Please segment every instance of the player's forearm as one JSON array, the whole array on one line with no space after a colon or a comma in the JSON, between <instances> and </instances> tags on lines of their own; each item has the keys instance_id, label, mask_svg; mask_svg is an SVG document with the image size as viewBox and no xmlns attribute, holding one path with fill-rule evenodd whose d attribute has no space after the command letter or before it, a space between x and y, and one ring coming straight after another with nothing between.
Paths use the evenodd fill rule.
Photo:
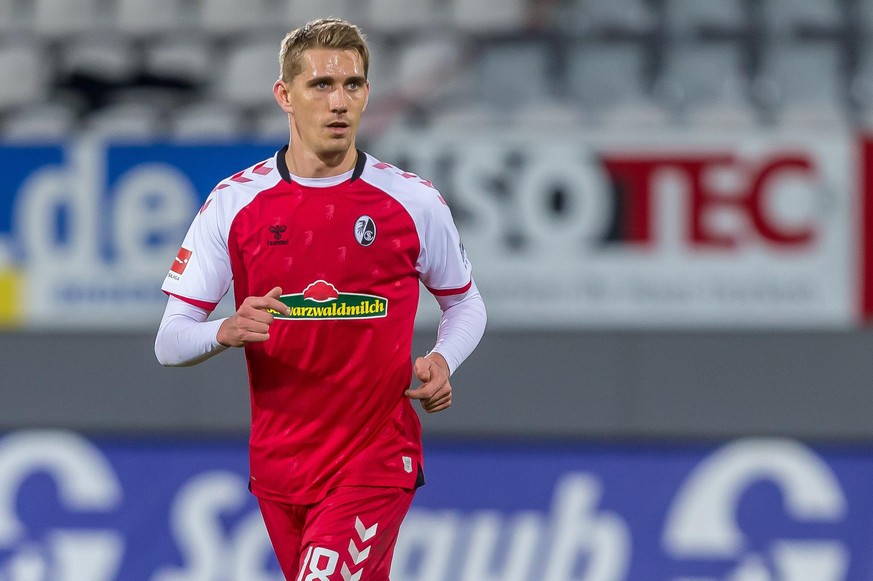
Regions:
<instances>
[{"instance_id":1,"label":"player's forearm","mask_svg":"<svg viewBox=\"0 0 873 581\"><path fill-rule=\"evenodd\" d=\"M217 332L224 319L207 321L208 313L202 310L183 303L177 299L171 298L160 325L155 342L155 354L161 365L174 367L195 365L228 348L217 342Z\"/></svg>"},{"instance_id":2,"label":"player's forearm","mask_svg":"<svg viewBox=\"0 0 873 581\"><path fill-rule=\"evenodd\" d=\"M484 302L474 283L471 288L462 299L455 301L437 298L443 313L439 324L437 342L431 351L441 354L448 364L450 373L454 372L473 351L484 334L487 318Z\"/></svg>"}]
</instances>

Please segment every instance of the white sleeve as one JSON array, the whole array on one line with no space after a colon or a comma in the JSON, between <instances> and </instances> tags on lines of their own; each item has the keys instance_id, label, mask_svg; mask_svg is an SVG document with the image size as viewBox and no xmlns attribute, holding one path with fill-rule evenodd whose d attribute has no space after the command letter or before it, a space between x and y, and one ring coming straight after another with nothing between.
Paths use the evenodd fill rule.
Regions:
<instances>
[{"instance_id":1,"label":"white sleeve","mask_svg":"<svg viewBox=\"0 0 873 581\"><path fill-rule=\"evenodd\" d=\"M233 200L226 195L217 195L214 191L207 199L200 211L195 216L170 269L162 285L162 290L169 295L177 296L196 306L212 311L228 291L232 280L232 274L227 242L229 223L234 214Z\"/></svg>"},{"instance_id":2,"label":"white sleeve","mask_svg":"<svg viewBox=\"0 0 873 581\"><path fill-rule=\"evenodd\" d=\"M442 311L441 319L439 324L437 342L431 351L435 351L441 354L446 360L449 366L450 374L454 372L476 347L484 333L487 317L484 303L475 283L471 280L470 287L465 294L443 295L434 295Z\"/></svg>"},{"instance_id":3,"label":"white sleeve","mask_svg":"<svg viewBox=\"0 0 873 581\"><path fill-rule=\"evenodd\" d=\"M209 311L170 295L155 341L155 353L158 360L163 366L190 366L199 363L228 348L217 341L217 332L224 318L208 321Z\"/></svg>"},{"instance_id":4,"label":"white sleeve","mask_svg":"<svg viewBox=\"0 0 873 581\"><path fill-rule=\"evenodd\" d=\"M427 214L417 226L421 240L421 251L416 265L422 282L429 291L436 296L456 294L463 297L465 292L469 290L468 286L472 275L472 268L449 209L437 192L433 189L434 197L426 208Z\"/></svg>"}]
</instances>

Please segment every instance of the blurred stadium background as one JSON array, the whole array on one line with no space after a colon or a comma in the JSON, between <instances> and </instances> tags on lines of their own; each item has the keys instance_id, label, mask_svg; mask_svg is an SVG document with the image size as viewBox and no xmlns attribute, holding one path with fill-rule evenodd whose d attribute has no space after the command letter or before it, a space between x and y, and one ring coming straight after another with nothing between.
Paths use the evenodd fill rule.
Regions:
<instances>
[{"instance_id":1,"label":"blurred stadium background","mask_svg":"<svg viewBox=\"0 0 873 581\"><path fill-rule=\"evenodd\" d=\"M227 353L192 369L161 369L151 344L165 299L158 289L193 214L217 181L269 156L287 140L287 124L271 97L283 33L313 17L336 15L358 22L370 39L372 98L361 131L362 149L434 182L453 209L489 310L489 330L479 348L454 376L456 404L446 413L424 418L428 478L403 529L392 579L407 581L825 581L873 579L873 283L873 0L0 0L0 514L0 581L184 580L253 581L280 579L253 500L246 491L247 382L241 352ZM424 293L415 350L431 346L438 312Z\"/></svg>"}]
</instances>

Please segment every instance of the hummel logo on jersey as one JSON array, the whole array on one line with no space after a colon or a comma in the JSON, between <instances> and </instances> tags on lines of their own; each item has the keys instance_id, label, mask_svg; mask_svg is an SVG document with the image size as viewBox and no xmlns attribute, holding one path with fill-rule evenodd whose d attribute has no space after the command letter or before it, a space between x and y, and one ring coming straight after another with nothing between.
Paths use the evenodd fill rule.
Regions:
<instances>
[{"instance_id":1,"label":"hummel logo on jersey","mask_svg":"<svg viewBox=\"0 0 873 581\"><path fill-rule=\"evenodd\" d=\"M367 215L361 215L356 221L354 231L356 239L360 245L365 247L369 246L374 242L376 235L376 225L372 218Z\"/></svg>"},{"instance_id":2,"label":"hummel logo on jersey","mask_svg":"<svg viewBox=\"0 0 873 581\"><path fill-rule=\"evenodd\" d=\"M272 225L267 229L273 234L273 240L268 240L268 245L274 246L277 245L286 245L290 242L288 240L281 237L286 230L288 228L284 225Z\"/></svg>"},{"instance_id":3,"label":"hummel logo on jersey","mask_svg":"<svg viewBox=\"0 0 873 581\"><path fill-rule=\"evenodd\" d=\"M276 311L270 311L276 319L309 320L327 320L381 318L387 316L388 300L383 297L367 294L339 292L334 285L323 280L318 280L307 286L302 293L282 295L279 300L290 307L290 314L283 314Z\"/></svg>"}]
</instances>

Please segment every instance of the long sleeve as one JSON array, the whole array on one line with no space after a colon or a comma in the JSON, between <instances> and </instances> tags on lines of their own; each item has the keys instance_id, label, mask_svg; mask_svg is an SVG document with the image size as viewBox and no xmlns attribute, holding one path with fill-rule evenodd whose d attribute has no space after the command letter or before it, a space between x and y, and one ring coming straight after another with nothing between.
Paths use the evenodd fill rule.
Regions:
<instances>
[{"instance_id":1,"label":"long sleeve","mask_svg":"<svg viewBox=\"0 0 873 581\"><path fill-rule=\"evenodd\" d=\"M450 374L454 372L476 347L484 333L487 320L487 316L484 302L475 283L471 281L471 285L466 293L459 295L435 296L442 311L437 337L437 341L432 350L442 354L449 365Z\"/></svg>"},{"instance_id":2,"label":"long sleeve","mask_svg":"<svg viewBox=\"0 0 873 581\"><path fill-rule=\"evenodd\" d=\"M195 306L170 295L155 341L155 354L161 365L178 367L195 365L228 348L217 342L217 332L224 318L208 321L209 311Z\"/></svg>"}]
</instances>

